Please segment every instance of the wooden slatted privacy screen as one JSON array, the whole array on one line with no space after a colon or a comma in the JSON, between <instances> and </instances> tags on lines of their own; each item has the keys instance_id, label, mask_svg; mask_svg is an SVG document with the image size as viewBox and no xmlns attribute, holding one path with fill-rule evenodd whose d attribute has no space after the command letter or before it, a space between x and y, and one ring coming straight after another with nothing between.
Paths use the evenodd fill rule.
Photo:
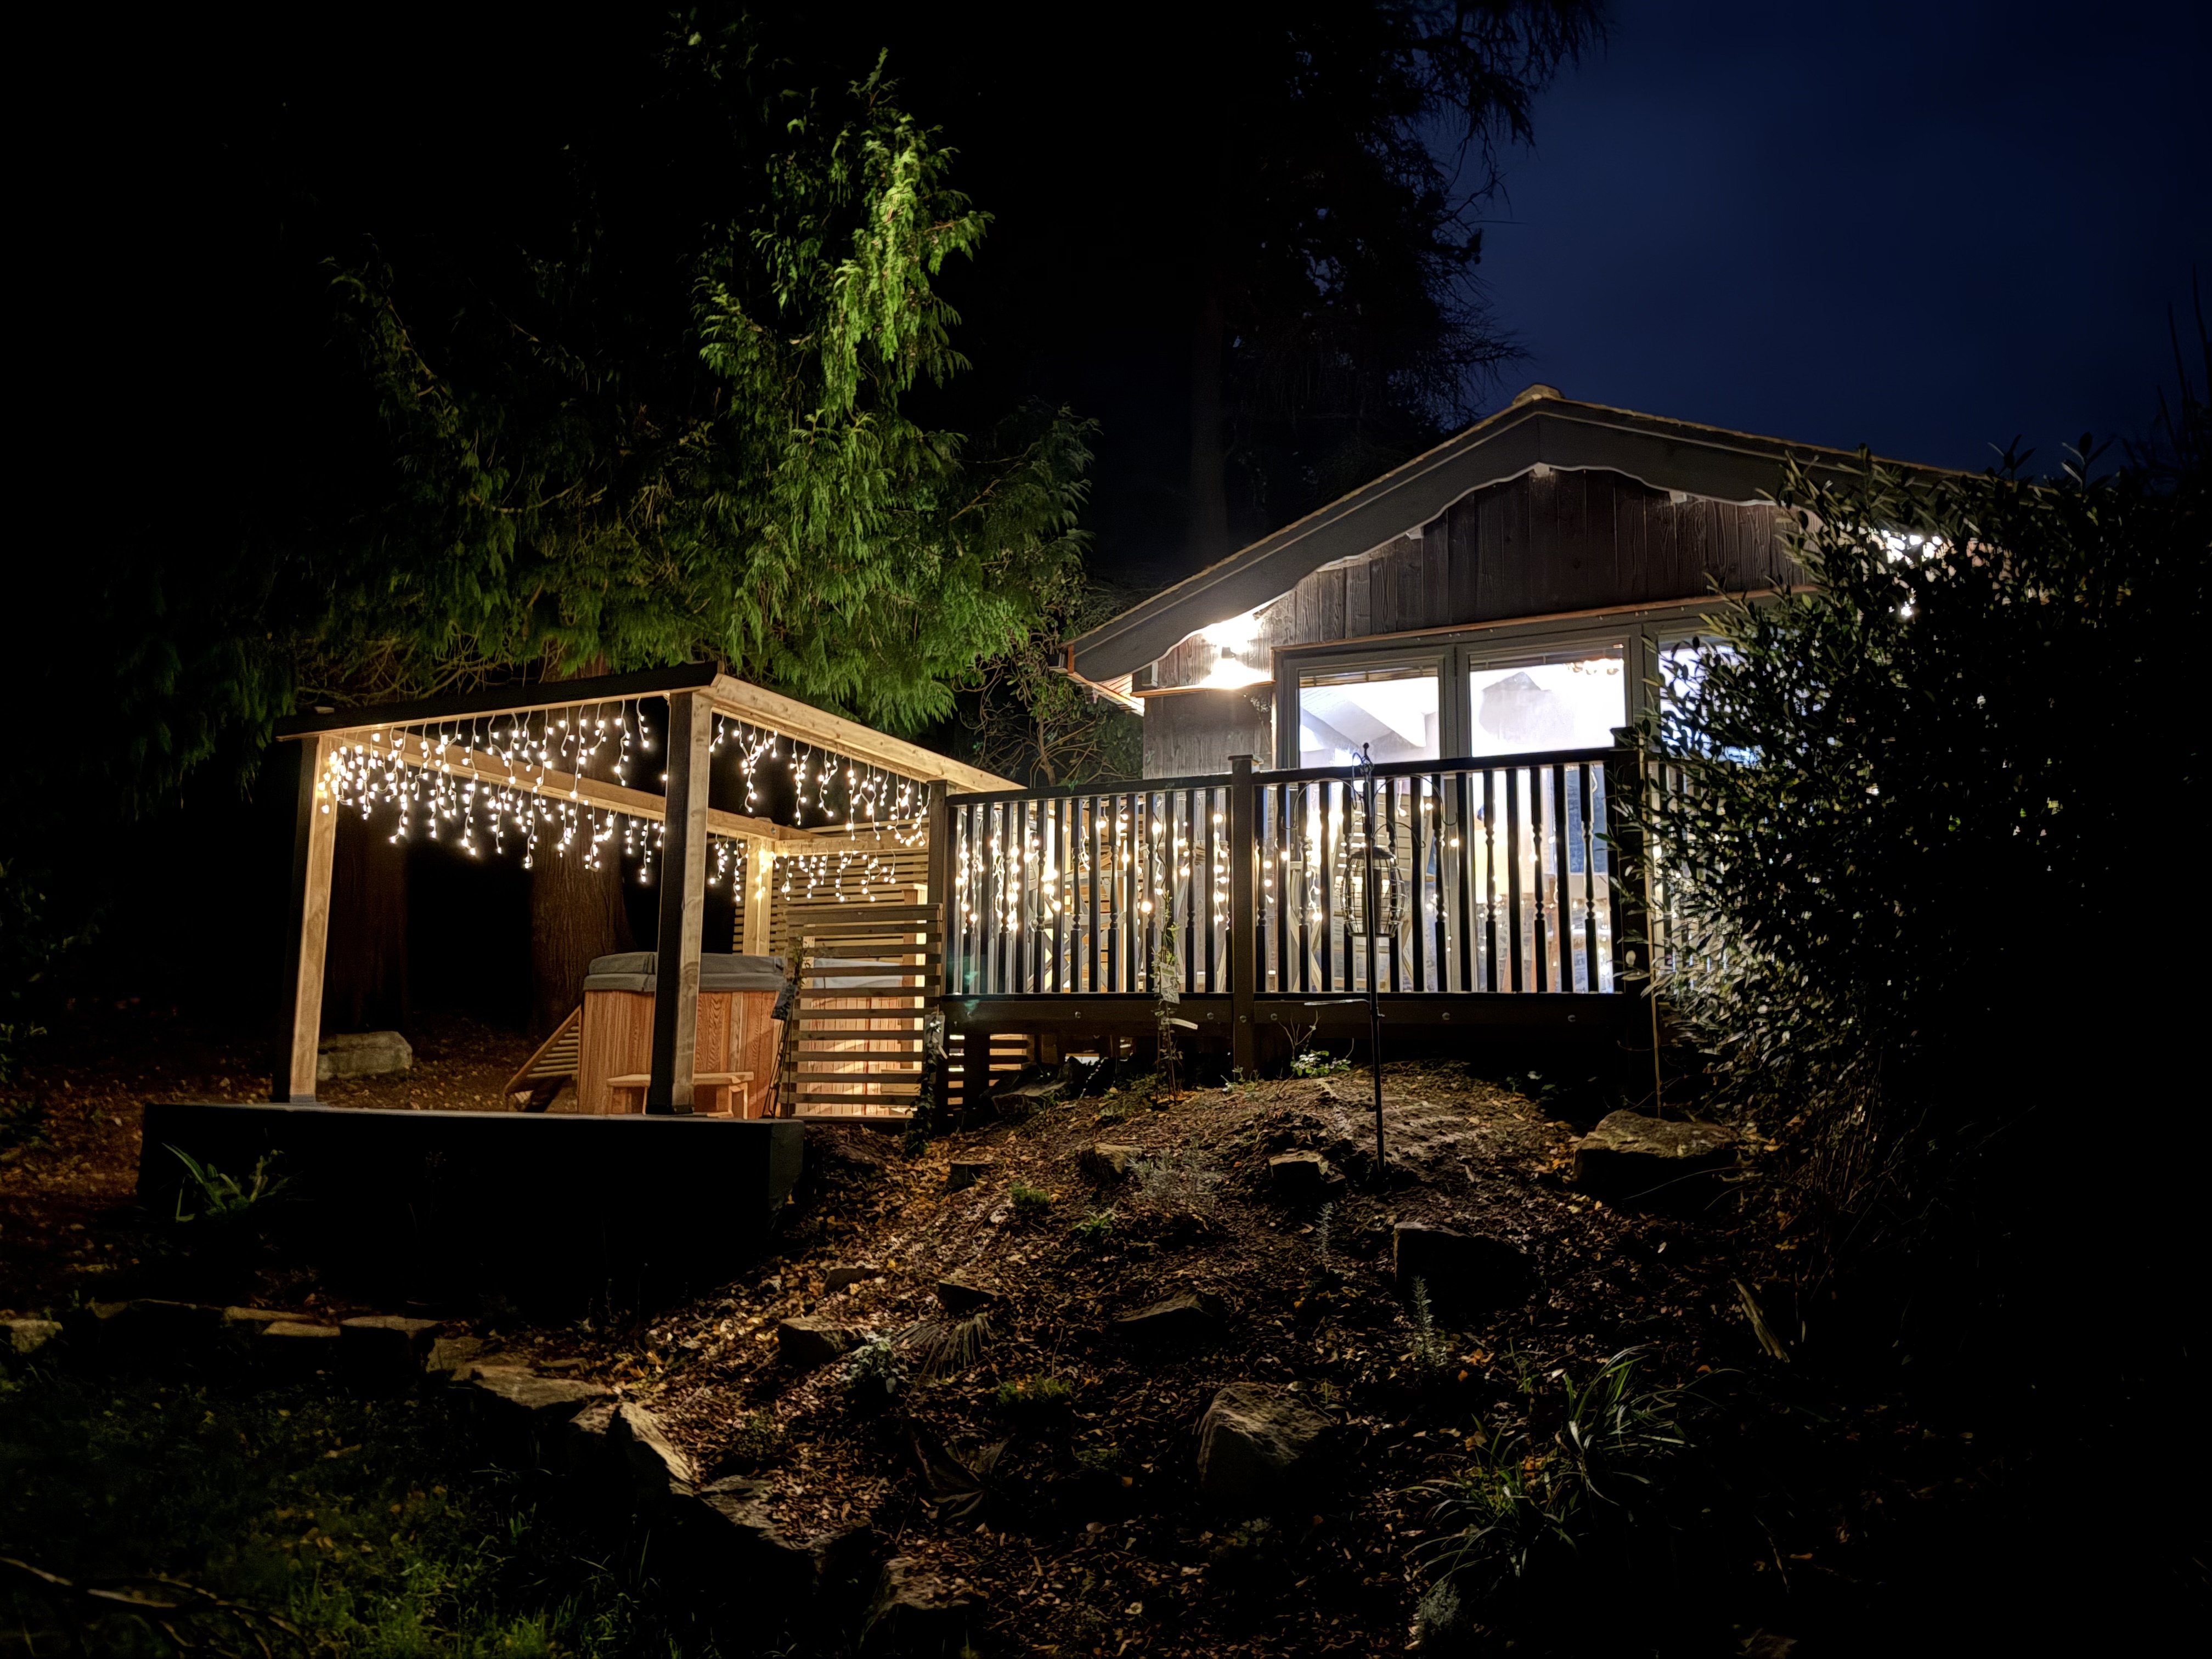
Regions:
<instances>
[{"instance_id":1,"label":"wooden slatted privacy screen","mask_svg":"<svg viewBox=\"0 0 2212 1659\"><path fill-rule=\"evenodd\" d=\"M795 1005L784 1029L777 1110L783 1116L907 1115L918 1099L923 1065L923 1024L941 965L941 939L935 906L855 903L788 907L783 913L777 951L793 962L799 988Z\"/></svg>"},{"instance_id":2,"label":"wooden slatted privacy screen","mask_svg":"<svg viewBox=\"0 0 2212 1659\"><path fill-rule=\"evenodd\" d=\"M1232 991L1231 952L1250 941L1253 995L1358 993L1366 990L1366 781L1348 768L1255 773L1247 787L1227 776L1152 781L1121 790L954 796L945 994L957 998L1060 994L1152 995L1163 925L1173 919L1182 991L1200 995ZM1621 913L1607 832L1614 784L1635 777L1632 755L1598 749L1458 763L1405 763L1375 769L1378 990L1420 994L1607 994L1623 988ZM1234 890L1231 795L1242 786L1252 790L1254 892Z\"/></svg>"}]
</instances>

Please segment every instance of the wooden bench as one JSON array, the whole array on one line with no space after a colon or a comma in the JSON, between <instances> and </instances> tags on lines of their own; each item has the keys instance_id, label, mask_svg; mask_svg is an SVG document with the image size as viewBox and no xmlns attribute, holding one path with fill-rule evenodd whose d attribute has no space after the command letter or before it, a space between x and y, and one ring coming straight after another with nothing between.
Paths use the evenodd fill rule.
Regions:
<instances>
[{"instance_id":1,"label":"wooden bench","mask_svg":"<svg viewBox=\"0 0 2212 1659\"><path fill-rule=\"evenodd\" d=\"M743 1116L748 1115L749 1091L746 1086L755 1076L751 1071L696 1073L693 1074L695 1114ZM610 1081L614 1097L614 1109L619 1113L642 1112L651 1076L646 1073L615 1076Z\"/></svg>"}]
</instances>

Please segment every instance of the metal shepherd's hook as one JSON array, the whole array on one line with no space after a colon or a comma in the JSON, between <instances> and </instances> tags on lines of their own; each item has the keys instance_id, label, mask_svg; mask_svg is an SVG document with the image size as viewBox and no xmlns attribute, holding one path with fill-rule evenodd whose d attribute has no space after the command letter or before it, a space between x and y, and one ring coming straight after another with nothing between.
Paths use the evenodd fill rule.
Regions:
<instances>
[{"instance_id":1,"label":"metal shepherd's hook","mask_svg":"<svg viewBox=\"0 0 2212 1659\"><path fill-rule=\"evenodd\" d=\"M1376 1184L1378 1191L1388 1188L1381 1052L1382 1024L1378 993L1376 843L1374 764L1368 744L1362 743L1357 774L1364 781L1364 920L1366 934L1366 974L1376 1136Z\"/></svg>"}]
</instances>

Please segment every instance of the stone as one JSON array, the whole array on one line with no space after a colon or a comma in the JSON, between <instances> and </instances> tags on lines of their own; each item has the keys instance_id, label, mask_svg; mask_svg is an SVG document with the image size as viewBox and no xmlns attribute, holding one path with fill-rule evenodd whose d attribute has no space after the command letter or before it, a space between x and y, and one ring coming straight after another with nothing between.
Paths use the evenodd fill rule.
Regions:
<instances>
[{"instance_id":1,"label":"stone","mask_svg":"<svg viewBox=\"0 0 2212 1659\"><path fill-rule=\"evenodd\" d=\"M879 1268L857 1266L838 1266L829 1268L824 1282L825 1294L834 1294L860 1283L881 1278L882 1274Z\"/></svg>"},{"instance_id":2,"label":"stone","mask_svg":"<svg viewBox=\"0 0 2212 1659\"><path fill-rule=\"evenodd\" d=\"M339 1328L297 1319L281 1319L264 1324L252 1350L257 1361L285 1376L302 1376L331 1366L337 1359L340 1336Z\"/></svg>"},{"instance_id":3,"label":"stone","mask_svg":"<svg viewBox=\"0 0 2212 1659\"><path fill-rule=\"evenodd\" d=\"M781 1321L777 1328L779 1358L787 1365L810 1370L833 1361L856 1346L856 1337L849 1328L824 1318L803 1316Z\"/></svg>"},{"instance_id":4,"label":"stone","mask_svg":"<svg viewBox=\"0 0 2212 1659\"><path fill-rule=\"evenodd\" d=\"M1000 1090L990 1096L993 1109L1003 1119L1011 1122L1024 1121L1036 1110L1058 1100L1065 1091L1065 1085L1056 1079L1028 1083L1014 1088Z\"/></svg>"},{"instance_id":5,"label":"stone","mask_svg":"<svg viewBox=\"0 0 2212 1659\"><path fill-rule=\"evenodd\" d=\"M694 1492L680 1495L673 1513L687 1556L695 1567L704 1571L708 1581L733 1591L757 1588L744 1582L751 1578L779 1596L790 1595L800 1577L811 1579L814 1565L806 1550L786 1539L776 1527L768 1507L771 1489L769 1482L739 1475L715 1480Z\"/></svg>"},{"instance_id":6,"label":"stone","mask_svg":"<svg viewBox=\"0 0 2212 1659\"><path fill-rule=\"evenodd\" d=\"M859 1650L865 1656L957 1655L967 1648L969 1627L978 1604L968 1598L957 1595L914 1558L895 1557L883 1565L879 1586L870 1606Z\"/></svg>"},{"instance_id":7,"label":"stone","mask_svg":"<svg viewBox=\"0 0 2212 1659\"><path fill-rule=\"evenodd\" d=\"M672 1498L690 1494L696 1485L696 1471L689 1455L672 1443L656 1415L643 1407L627 1401L615 1407L605 1437L610 1453L619 1459L635 1502L642 1508L658 1508Z\"/></svg>"},{"instance_id":8,"label":"stone","mask_svg":"<svg viewBox=\"0 0 2212 1659\"><path fill-rule=\"evenodd\" d=\"M1133 1176L1143 1149L1130 1146L1100 1143L1086 1148L1079 1155L1078 1166L1082 1174L1096 1186L1107 1186L1124 1182Z\"/></svg>"},{"instance_id":9,"label":"stone","mask_svg":"<svg viewBox=\"0 0 2212 1659\"><path fill-rule=\"evenodd\" d=\"M1608 1200L1662 1205L1705 1197L1715 1175L1734 1165L1736 1158L1736 1134L1723 1126L1662 1120L1623 1109L1609 1114L1575 1145L1574 1181L1579 1188Z\"/></svg>"},{"instance_id":10,"label":"stone","mask_svg":"<svg viewBox=\"0 0 2212 1659\"><path fill-rule=\"evenodd\" d=\"M597 1482L623 1471L624 1462L610 1445L610 1429L619 1402L609 1397L586 1405L562 1423L554 1448L556 1461L561 1471L576 1479Z\"/></svg>"},{"instance_id":11,"label":"stone","mask_svg":"<svg viewBox=\"0 0 2212 1659\"><path fill-rule=\"evenodd\" d=\"M246 1337L258 1337L270 1323L299 1319L296 1314L281 1310L233 1305L222 1310L222 1324L234 1334Z\"/></svg>"},{"instance_id":12,"label":"stone","mask_svg":"<svg viewBox=\"0 0 2212 1659\"><path fill-rule=\"evenodd\" d=\"M957 1278L947 1278L938 1282L934 1291L940 1303L949 1313L960 1317L997 1309L1004 1304L1006 1298L1001 1292L973 1285Z\"/></svg>"},{"instance_id":13,"label":"stone","mask_svg":"<svg viewBox=\"0 0 2212 1659\"><path fill-rule=\"evenodd\" d=\"M377 1315L350 1318L340 1321L340 1358L358 1374L391 1379L410 1377L422 1371L441 1330L440 1322L397 1316Z\"/></svg>"},{"instance_id":14,"label":"stone","mask_svg":"<svg viewBox=\"0 0 2212 1659\"><path fill-rule=\"evenodd\" d=\"M59 1322L38 1318L13 1318L0 1322L0 1365L13 1366L27 1360L63 1333L63 1327Z\"/></svg>"},{"instance_id":15,"label":"stone","mask_svg":"<svg viewBox=\"0 0 2212 1659\"><path fill-rule=\"evenodd\" d=\"M1125 1338L1148 1342L1189 1344L1206 1341L1218 1334L1222 1313L1218 1299L1203 1292L1182 1294L1162 1300L1133 1313L1120 1316L1114 1322L1115 1330Z\"/></svg>"},{"instance_id":16,"label":"stone","mask_svg":"<svg viewBox=\"0 0 2212 1659\"><path fill-rule=\"evenodd\" d=\"M483 1352L485 1346L483 1340L471 1336L435 1338L431 1344L426 1359L425 1370L434 1376L443 1376L453 1380L465 1380L471 1366Z\"/></svg>"},{"instance_id":17,"label":"stone","mask_svg":"<svg viewBox=\"0 0 2212 1659\"><path fill-rule=\"evenodd\" d=\"M611 1391L602 1385L580 1380L538 1376L522 1366L476 1365L469 1386L487 1406L507 1419L550 1427L571 1417L586 1403L606 1397Z\"/></svg>"},{"instance_id":18,"label":"stone","mask_svg":"<svg viewBox=\"0 0 2212 1659\"><path fill-rule=\"evenodd\" d=\"M989 1177L994 1165L994 1161L987 1158L957 1158L949 1161L947 1190L954 1192L964 1190Z\"/></svg>"},{"instance_id":19,"label":"stone","mask_svg":"<svg viewBox=\"0 0 2212 1659\"><path fill-rule=\"evenodd\" d=\"M1455 1312L1501 1308L1525 1299L1535 1277L1528 1256L1516 1247L1503 1241L1431 1224L1401 1221L1393 1230L1393 1262L1401 1293L1410 1295L1416 1281L1421 1282L1433 1307Z\"/></svg>"},{"instance_id":20,"label":"stone","mask_svg":"<svg viewBox=\"0 0 2212 1659\"><path fill-rule=\"evenodd\" d=\"M412 1049L404 1036L395 1030L334 1035L322 1039L319 1045L316 1076L319 1082L350 1077L391 1074L412 1069Z\"/></svg>"},{"instance_id":21,"label":"stone","mask_svg":"<svg viewBox=\"0 0 2212 1659\"><path fill-rule=\"evenodd\" d=\"M1335 1175L1327 1158L1318 1152L1294 1151L1269 1158L1268 1170L1271 1189L1276 1197L1294 1202L1321 1198L1332 1185L1342 1185L1342 1177Z\"/></svg>"},{"instance_id":22,"label":"stone","mask_svg":"<svg viewBox=\"0 0 2212 1659\"><path fill-rule=\"evenodd\" d=\"M1249 1516L1297 1500L1302 1509L1314 1507L1300 1495L1311 1479L1316 1451L1333 1426L1331 1420L1286 1390L1256 1382L1229 1383L1218 1391L1200 1422L1197 1468L1201 1492L1208 1501Z\"/></svg>"}]
</instances>

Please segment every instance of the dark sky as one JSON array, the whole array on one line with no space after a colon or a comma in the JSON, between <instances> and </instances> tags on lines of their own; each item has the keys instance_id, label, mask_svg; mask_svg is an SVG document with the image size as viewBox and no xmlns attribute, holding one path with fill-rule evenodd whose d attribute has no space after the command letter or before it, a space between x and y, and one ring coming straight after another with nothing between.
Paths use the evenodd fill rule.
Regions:
<instances>
[{"instance_id":1,"label":"dark sky","mask_svg":"<svg viewBox=\"0 0 2212 1659\"><path fill-rule=\"evenodd\" d=\"M2165 319L2171 303L2187 330L2192 264L2212 287L2212 61L2205 2L2088 7L1961 3L1819 7L1684 0L1616 0L1611 44L1540 98L1534 149L1513 155L1482 268L1500 323L1519 334L1531 356L1507 380L1547 380L1572 397L1802 441L1872 448L1899 458L1979 469L2017 433L2037 447L2039 471L2085 428L2140 434L2172 374Z\"/></svg>"}]
</instances>

